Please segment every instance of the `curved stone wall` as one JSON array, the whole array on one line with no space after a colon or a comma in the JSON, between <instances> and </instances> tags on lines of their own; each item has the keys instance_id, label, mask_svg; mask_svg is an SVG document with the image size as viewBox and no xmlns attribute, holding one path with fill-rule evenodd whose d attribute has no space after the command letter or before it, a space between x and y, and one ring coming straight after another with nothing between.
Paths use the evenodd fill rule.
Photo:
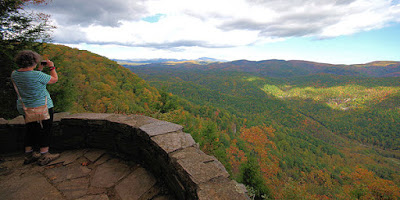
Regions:
<instances>
[{"instance_id":1,"label":"curved stone wall","mask_svg":"<svg viewBox=\"0 0 400 200\"><path fill-rule=\"evenodd\" d=\"M140 115L101 114L97 113L84 113L80 114L56 113L54 119L52 138L52 148L61 150L66 149L89 148L98 148L110 151L125 159L131 159L141 163L172 190L178 199L202 199L206 200L213 199L249 199L245 192L246 191L243 185L229 179L229 175L223 165L214 157L206 154L200 150L191 135L183 132L183 126ZM0 153L8 153L23 150L23 141L25 130L23 118L21 116L9 121L0 118Z\"/></svg>"}]
</instances>

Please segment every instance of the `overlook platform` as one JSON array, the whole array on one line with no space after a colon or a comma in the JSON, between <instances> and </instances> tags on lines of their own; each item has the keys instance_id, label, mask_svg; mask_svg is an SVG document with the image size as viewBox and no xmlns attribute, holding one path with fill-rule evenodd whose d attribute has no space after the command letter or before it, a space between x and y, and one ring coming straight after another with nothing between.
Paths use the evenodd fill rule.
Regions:
<instances>
[{"instance_id":1,"label":"overlook platform","mask_svg":"<svg viewBox=\"0 0 400 200\"><path fill-rule=\"evenodd\" d=\"M189 134L183 132L183 126L145 116L97 113L83 113L79 114L55 113L51 139L51 152L62 152L61 157L56 161L45 167L33 165L22 166L23 155L23 139L25 135L25 124L22 116L9 120L0 119L0 158L4 160L0 165L0 199L25 199L29 197L36 199L112 199L118 200L133 199L149 199L158 200L167 199L190 200L236 200L249 199L246 189L243 185L229 178L229 174L221 163L213 156L208 155L201 151L198 145ZM21 152L16 156L1 156L15 152ZM36 181L38 185L27 184Z\"/></svg>"},{"instance_id":2,"label":"overlook platform","mask_svg":"<svg viewBox=\"0 0 400 200\"><path fill-rule=\"evenodd\" d=\"M35 163L27 165L22 164L24 159L22 154L3 157L0 166L0 199L5 200L38 199L61 200L123 200L127 199L154 200L171 200L175 199L163 185L149 172L137 163L130 161L124 161L113 156L100 149L82 149L80 150L72 150L61 152L60 158L45 166L40 166Z\"/></svg>"}]
</instances>

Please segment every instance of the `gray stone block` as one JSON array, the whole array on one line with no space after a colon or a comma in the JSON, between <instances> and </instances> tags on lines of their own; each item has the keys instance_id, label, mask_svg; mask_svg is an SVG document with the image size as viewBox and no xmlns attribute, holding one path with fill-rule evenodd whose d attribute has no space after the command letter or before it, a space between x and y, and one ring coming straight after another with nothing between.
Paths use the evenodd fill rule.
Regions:
<instances>
[{"instance_id":1,"label":"gray stone block","mask_svg":"<svg viewBox=\"0 0 400 200\"><path fill-rule=\"evenodd\" d=\"M65 149L84 148L86 145L86 139L89 132L90 131L86 121L85 120L69 119L62 119L60 123L60 127L61 129L60 133L53 135L53 147L57 149Z\"/></svg>"},{"instance_id":2,"label":"gray stone block","mask_svg":"<svg viewBox=\"0 0 400 200\"><path fill-rule=\"evenodd\" d=\"M60 122L60 125L63 126L64 124L68 126L78 126L83 129L87 129L89 128L88 125L87 120L78 119L70 118L62 118Z\"/></svg>"},{"instance_id":3,"label":"gray stone block","mask_svg":"<svg viewBox=\"0 0 400 200\"><path fill-rule=\"evenodd\" d=\"M205 153L196 148L191 147L184 149L174 153L170 156L174 159L172 161L181 177L185 178L188 183L192 182L196 185L210 181L212 179L219 177L223 177L228 178L229 174L220 162L214 157L206 155Z\"/></svg>"},{"instance_id":4,"label":"gray stone block","mask_svg":"<svg viewBox=\"0 0 400 200\"><path fill-rule=\"evenodd\" d=\"M184 128L180 125L164 121L158 121L153 123L144 125L139 127L139 129L148 134L150 137L164 134L172 132L180 131Z\"/></svg>"},{"instance_id":5,"label":"gray stone block","mask_svg":"<svg viewBox=\"0 0 400 200\"><path fill-rule=\"evenodd\" d=\"M132 127L136 127L137 123L136 117L131 115L121 115L117 114L115 115L114 115L107 117L107 121L110 123L110 127L114 128L118 128L117 129L122 127L125 131L127 127L132 128ZM127 126L122 126L125 125Z\"/></svg>"},{"instance_id":6,"label":"gray stone block","mask_svg":"<svg viewBox=\"0 0 400 200\"><path fill-rule=\"evenodd\" d=\"M167 154L160 153L160 152L155 150L152 146L153 145L147 145L147 147L143 147L138 149L139 151L139 156L140 160L142 160L145 165L146 168L152 171L152 173L156 176L164 176L164 174L169 173L170 169L169 163L169 159Z\"/></svg>"},{"instance_id":7,"label":"gray stone block","mask_svg":"<svg viewBox=\"0 0 400 200\"><path fill-rule=\"evenodd\" d=\"M178 199L188 199L187 197L188 195L186 189L184 185L174 173L175 172L170 172L172 173L168 173L164 174L164 178L169 187L174 193Z\"/></svg>"},{"instance_id":8,"label":"gray stone block","mask_svg":"<svg viewBox=\"0 0 400 200\"><path fill-rule=\"evenodd\" d=\"M71 114L67 112L63 112L61 113L54 113L53 120L53 122L58 122L62 120L60 119L62 119L70 115Z\"/></svg>"},{"instance_id":9,"label":"gray stone block","mask_svg":"<svg viewBox=\"0 0 400 200\"><path fill-rule=\"evenodd\" d=\"M105 128L107 124L107 120L88 120L87 122L90 127L93 128L103 127Z\"/></svg>"},{"instance_id":10,"label":"gray stone block","mask_svg":"<svg viewBox=\"0 0 400 200\"><path fill-rule=\"evenodd\" d=\"M63 199L61 193L53 186L47 181L45 177L38 173L25 176L11 177L0 182L0 199L6 200L7 199Z\"/></svg>"},{"instance_id":11,"label":"gray stone block","mask_svg":"<svg viewBox=\"0 0 400 200\"><path fill-rule=\"evenodd\" d=\"M58 183L63 182L67 180L70 180L87 176L91 171L90 169L84 166L82 166L75 164L77 165L64 166L50 169L45 171L45 176L53 183Z\"/></svg>"},{"instance_id":12,"label":"gray stone block","mask_svg":"<svg viewBox=\"0 0 400 200\"><path fill-rule=\"evenodd\" d=\"M141 127L141 126L149 124L160 121L160 120L155 119L147 116L141 115L131 115L132 117L136 122L136 127Z\"/></svg>"},{"instance_id":13,"label":"gray stone block","mask_svg":"<svg viewBox=\"0 0 400 200\"><path fill-rule=\"evenodd\" d=\"M25 121L22 115L19 116L9 121L9 125L25 125Z\"/></svg>"},{"instance_id":14,"label":"gray stone block","mask_svg":"<svg viewBox=\"0 0 400 200\"><path fill-rule=\"evenodd\" d=\"M208 181L210 182L200 184L199 187L197 194L199 200L219 199L240 200L250 200L250 198L246 195L246 191L243 187L243 185L239 184L235 181L230 180L226 178L220 177L215 179Z\"/></svg>"},{"instance_id":15,"label":"gray stone block","mask_svg":"<svg viewBox=\"0 0 400 200\"><path fill-rule=\"evenodd\" d=\"M90 162L94 162L98 160L101 156L105 154L105 151L104 150L94 149L92 150L87 151L89 152L84 153L84 155Z\"/></svg>"},{"instance_id":16,"label":"gray stone block","mask_svg":"<svg viewBox=\"0 0 400 200\"><path fill-rule=\"evenodd\" d=\"M106 118L116 114L106 113L80 113L78 114L74 114L63 117L63 119L72 119L89 120L106 120Z\"/></svg>"},{"instance_id":17,"label":"gray stone block","mask_svg":"<svg viewBox=\"0 0 400 200\"><path fill-rule=\"evenodd\" d=\"M5 118L0 118L0 126L7 125L8 124L8 120L3 119Z\"/></svg>"},{"instance_id":18,"label":"gray stone block","mask_svg":"<svg viewBox=\"0 0 400 200\"><path fill-rule=\"evenodd\" d=\"M140 143L136 137L134 140L134 135L132 135L131 131L127 132L119 132L115 133L114 139L115 141L115 147L119 153L120 152L129 155L135 154L136 153L139 147Z\"/></svg>"},{"instance_id":19,"label":"gray stone block","mask_svg":"<svg viewBox=\"0 0 400 200\"><path fill-rule=\"evenodd\" d=\"M110 150L114 150L115 146L115 131L108 129L106 125L106 121L98 121L96 120L97 123L90 123L94 121L88 121L88 124L89 128L86 137L86 143L88 147L93 148L98 148Z\"/></svg>"},{"instance_id":20,"label":"gray stone block","mask_svg":"<svg viewBox=\"0 0 400 200\"><path fill-rule=\"evenodd\" d=\"M194 140L191 136L191 135L186 133L180 132L173 132L175 133L170 133L162 135L155 136L150 139L153 141L162 149L168 154L177 150L192 146L196 144Z\"/></svg>"},{"instance_id":21,"label":"gray stone block","mask_svg":"<svg viewBox=\"0 0 400 200\"><path fill-rule=\"evenodd\" d=\"M120 182L115 188L116 192L122 200L124 200L133 199L131 200L139 199L155 185L157 181L154 177L143 168L138 168ZM132 188L136 188L136 190L132 190Z\"/></svg>"},{"instance_id":22,"label":"gray stone block","mask_svg":"<svg viewBox=\"0 0 400 200\"><path fill-rule=\"evenodd\" d=\"M60 191L61 191L64 196L68 199L76 199L83 196L87 194L88 189L89 185L89 179L85 177L83 178L74 179L62 182L56 185L56 188Z\"/></svg>"},{"instance_id":23,"label":"gray stone block","mask_svg":"<svg viewBox=\"0 0 400 200\"><path fill-rule=\"evenodd\" d=\"M60 157L57 159L48 164L48 165L52 165L62 163L64 165L68 165L74 162L84 154L84 150L80 149L81 150L76 150L64 152L60 153Z\"/></svg>"},{"instance_id":24,"label":"gray stone block","mask_svg":"<svg viewBox=\"0 0 400 200\"><path fill-rule=\"evenodd\" d=\"M119 181L129 173L129 167L126 165L121 163L117 160L111 160L97 167L96 171L95 172L90 181L90 185L94 187L98 187L107 188L112 187L115 183Z\"/></svg>"}]
</instances>

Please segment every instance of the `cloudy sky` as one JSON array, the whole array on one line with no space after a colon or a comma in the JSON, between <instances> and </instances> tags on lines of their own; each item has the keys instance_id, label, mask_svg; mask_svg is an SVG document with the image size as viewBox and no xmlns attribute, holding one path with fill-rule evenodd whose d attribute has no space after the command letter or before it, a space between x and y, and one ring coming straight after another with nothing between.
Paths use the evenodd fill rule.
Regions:
<instances>
[{"instance_id":1,"label":"cloudy sky","mask_svg":"<svg viewBox=\"0 0 400 200\"><path fill-rule=\"evenodd\" d=\"M246 59L251 60L281 59L288 60L305 60L338 64L352 64L365 63L378 60L391 60L400 61L400 0L236 0L52 0L49 4L35 7L31 9L50 14L53 22L57 27L53 34L53 42L91 51L112 59L142 59L161 58L194 59L206 57L228 60Z\"/></svg>"}]
</instances>

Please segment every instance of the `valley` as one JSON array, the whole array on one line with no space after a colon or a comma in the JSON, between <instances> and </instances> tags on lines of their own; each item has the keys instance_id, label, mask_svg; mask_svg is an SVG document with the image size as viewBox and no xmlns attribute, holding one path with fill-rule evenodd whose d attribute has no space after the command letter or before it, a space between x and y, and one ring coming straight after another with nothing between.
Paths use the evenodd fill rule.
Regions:
<instances>
[{"instance_id":1,"label":"valley","mask_svg":"<svg viewBox=\"0 0 400 200\"><path fill-rule=\"evenodd\" d=\"M400 77L383 74L384 68L393 65L388 72L392 75L395 67L397 71L400 63L391 63L377 67L381 62L359 66L337 66L307 62L279 61L237 61L226 63L214 63L203 65L189 63L179 64L154 64L131 66L126 66L153 86L171 93L192 103L207 106L211 106L235 116L241 122L237 124L238 135L242 142L250 142L242 137L250 127L268 127L273 129L272 133L264 130L261 135L269 135L270 144L274 144L276 148L261 143L261 149L268 150L266 154L271 159L264 162L260 152L252 154L253 150L245 145L232 147L232 140L237 137L224 128L229 126L218 124L221 133L228 133L231 143L228 149L234 148L239 152L243 151L242 158L236 154L237 165L245 165L245 156L257 158L260 168L275 169L273 174L267 170L262 175L266 181L266 185L274 191L282 191L270 195L275 198L279 195L288 195L287 185L282 188L282 182L304 188L309 193L303 198L320 198L324 197L337 198L347 192L343 188L352 188L353 180L349 186L345 186L344 173L357 173L358 168L366 173L372 173L374 177L392 181L393 187L399 187L400 132ZM321 178L325 180L314 184L300 184L300 181L313 182L309 179ZM330 191L325 188L327 180L336 191ZM270 180L275 175L276 182ZM314 190L323 190L316 194ZM330 176L324 178L317 176ZM291 73L287 73L290 68Z\"/></svg>"}]
</instances>

